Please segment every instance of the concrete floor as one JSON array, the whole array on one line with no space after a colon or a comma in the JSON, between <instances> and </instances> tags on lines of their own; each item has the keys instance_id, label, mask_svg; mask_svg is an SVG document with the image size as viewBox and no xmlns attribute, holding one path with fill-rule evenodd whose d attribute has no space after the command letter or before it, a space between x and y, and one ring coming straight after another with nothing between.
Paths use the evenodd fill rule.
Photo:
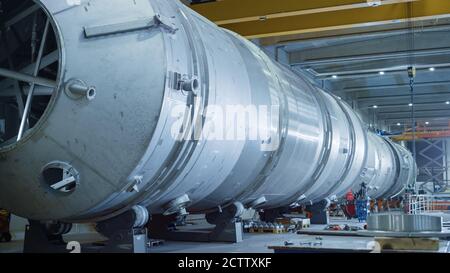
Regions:
<instances>
[{"instance_id":1,"label":"concrete floor","mask_svg":"<svg viewBox=\"0 0 450 273\"><path fill-rule=\"evenodd\" d=\"M315 243L317 241L315 236L291 234L245 234L243 242L234 244L214 243L207 243L177 242L166 242L163 246L152 249L151 252L158 253L273 253L274 251L268 248L271 246L283 246L285 241L288 241L298 246L302 243ZM373 240L371 238L327 236L323 238L323 247L332 248L344 247L350 251L354 249L367 249L368 243Z\"/></svg>"},{"instance_id":2,"label":"concrete floor","mask_svg":"<svg viewBox=\"0 0 450 273\"><path fill-rule=\"evenodd\" d=\"M213 242L209 243L183 242L166 242L161 246L153 248L150 252L159 253L244 253L273 253L273 250L269 249L269 246L282 246L287 241L292 243L295 245L299 245L302 243L315 243L317 236L303 235L299 235L294 233L276 234L261 234L245 233L243 242L234 244L230 243L217 243ZM322 242L324 247L337 247L341 246L346 247L350 250L354 248L366 248L368 244L373 238L328 236L322 240ZM335 219L331 221L336 224L363 225L355 221L343 221ZM326 225L312 225L308 230L323 230Z\"/></svg>"},{"instance_id":3,"label":"concrete floor","mask_svg":"<svg viewBox=\"0 0 450 273\"><path fill-rule=\"evenodd\" d=\"M322 242L322 246L317 246L318 248L337 249L345 249L349 251L356 250L367 250L374 238L367 237L320 236L322 240L317 239L318 236L308 235L300 235L292 233L286 234L244 234L244 241L236 244L228 243L221 243L173 242L165 241L163 245L151 249L149 253L274 253L268 246L283 246L285 241L291 242L296 246L300 246L303 244ZM102 239L101 235L94 233L76 234L65 236L66 241L78 241L81 243L91 243ZM0 253L21 253L23 249L23 240L17 240L10 243L0 243ZM333 219L332 224L348 224L354 226L358 226L363 225L356 221L352 221ZM440 252L448 252L449 241L442 241ZM325 225L312 225L308 230L323 230Z\"/></svg>"}]
</instances>

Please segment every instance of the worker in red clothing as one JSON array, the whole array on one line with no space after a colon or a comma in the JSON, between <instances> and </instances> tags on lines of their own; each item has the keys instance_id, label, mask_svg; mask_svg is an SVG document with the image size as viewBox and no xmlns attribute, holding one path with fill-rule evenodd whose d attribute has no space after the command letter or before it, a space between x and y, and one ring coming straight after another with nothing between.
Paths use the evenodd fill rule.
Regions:
<instances>
[{"instance_id":1,"label":"worker in red clothing","mask_svg":"<svg viewBox=\"0 0 450 273\"><path fill-rule=\"evenodd\" d=\"M355 217L356 216L355 197L352 191L350 190L346 195L346 203L343 207L344 213L346 215L347 219L351 219Z\"/></svg>"},{"instance_id":2,"label":"worker in red clothing","mask_svg":"<svg viewBox=\"0 0 450 273\"><path fill-rule=\"evenodd\" d=\"M351 190L346 194L346 198L347 202L353 202L355 198L353 193Z\"/></svg>"}]
</instances>

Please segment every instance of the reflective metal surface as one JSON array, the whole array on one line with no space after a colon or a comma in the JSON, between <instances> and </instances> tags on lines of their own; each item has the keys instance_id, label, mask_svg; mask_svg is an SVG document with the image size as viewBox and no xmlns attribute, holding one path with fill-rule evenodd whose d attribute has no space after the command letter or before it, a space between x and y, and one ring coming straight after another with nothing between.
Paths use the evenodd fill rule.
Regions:
<instances>
[{"instance_id":1,"label":"reflective metal surface","mask_svg":"<svg viewBox=\"0 0 450 273\"><path fill-rule=\"evenodd\" d=\"M442 232L442 218L440 217L425 215L417 215L395 214L376 214L374 215L370 215L367 220L368 230L371 231L401 232L411 233L418 232Z\"/></svg>"},{"instance_id":2,"label":"reflective metal surface","mask_svg":"<svg viewBox=\"0 0 450 273\"><path fill-rule=\"evenodd\" d=\"M369 184L371 197L388 197L401 193L405 185L415 180L415 165L410 154L403 148L368 131L357 115L346 103L278 64L252 43L233 33L219 28L177 1L171 0L118 0L64 1L42 0L36 2L50 20L58 43L59 67L55 91L43 92L39 85L35 93L52 95L36 125L27 129L18 142L13 139L0 143L0 206L24 217L38 220L97 221L117 215L138 205L148 208L151 213L197 212L220 208L239 201L247 207L276 208L342 196L351 189L357 189L363 182ZM250 115L252 106L268 109L269 115L262 115L257 123L243 123L244 137L198 138L189 129L197 129L209 136L222 131L228 135L232 127L227 125L201 126L221 116L220 111L237 105ZM5 9L8 16L14 17L13 11L26 1L3 0L15 9ZM4 86L10 95L12 79L0 78L0 87ZM250 138L251 124L257 124L256 130L269 133ZM47 168L51 162L63 162L64 168ZM181 126L179 121L188 121L188 126ZM61 192L55 185L65 185ZM49 59L50 55L43 57L43 63Z\"/></svg>"}]
</instances>

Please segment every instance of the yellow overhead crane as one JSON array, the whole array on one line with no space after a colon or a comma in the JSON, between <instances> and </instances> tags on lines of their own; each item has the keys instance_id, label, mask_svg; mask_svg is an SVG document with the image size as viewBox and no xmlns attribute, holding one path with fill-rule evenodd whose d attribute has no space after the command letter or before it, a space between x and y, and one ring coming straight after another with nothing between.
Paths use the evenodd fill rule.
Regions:
<instances>
[{"instance_id":1,"label":"yellow overhead crane","mask_svg":"<svg viewBox=\"0 0 450 273\"><path fill-rule=\"evenodd\" d=\"M190 5L193 9L222 27L232 30L250 39L257 38L262 38L262 44L272 44L289 40L357 33L369 31L405 28L410 21L419 22L415 26L423 26L436 24L441 19L450 18L450 0L313 0L281 0L277 1L269 0L219 0L200 4Z\"/></svg>"},{"instance_id":2,"label":"yellow overhead crane","mask_svg":"<svg viewBox=\"0 0 450 273\"><path fill-rule=\"evenodd\" d=\"M419 131L414 134L414 133L410 132L406 132L401 135L391 137L391 139L397 142L404 141L411 141L415 139L417 140L426 139L450 138L450 128L449 130L435 131Z\"/></svg>"},{"instance_id":3,"label":"yellow overhead crane","mask_svg":"<svg viewBox=\"0 0 450 273\"><path fill-rule=\"evenodd\" d=\"M427 128L427 126L419 126L416 128L416 132L414 133L409 129L401 134L402 135L391 136L391 139L397 142L404 141L411 141L415 139L417 140L426 139L430 139L449 138L450 136L450 121L449 119L448 127L434 128Z\"/></svg>"}]
</instances>

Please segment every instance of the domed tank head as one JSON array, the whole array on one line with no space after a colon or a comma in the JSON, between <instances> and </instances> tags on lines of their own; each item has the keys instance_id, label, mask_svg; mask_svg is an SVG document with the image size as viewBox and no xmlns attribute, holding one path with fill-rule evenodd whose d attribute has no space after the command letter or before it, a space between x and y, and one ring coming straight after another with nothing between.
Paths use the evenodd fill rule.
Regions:
<instances>
[{"instance_id":1,"label":"domed tank head","mask_svg":"<svg viewBox=\"0 0 450 273\"><path fill-rule=\"evenodd\" d=\"M161 110L165 88L166 68L166 57L161 33L157 31L132 31L120 34L91 38L86 36L86 28L110 24L122 13L133 18L144 17L151 18L154 14L150 1L142 1L126 3L122 1L105 1L1 0L1 15L5 28L0 45L0 206L24 217L37 220L72 219L95 217L97 211L101 211L116 193L125 192L135 181L130 175L143 156L153 135ZM131 193L122 198L131 198Z\"/></svg>"}]
</instances>

